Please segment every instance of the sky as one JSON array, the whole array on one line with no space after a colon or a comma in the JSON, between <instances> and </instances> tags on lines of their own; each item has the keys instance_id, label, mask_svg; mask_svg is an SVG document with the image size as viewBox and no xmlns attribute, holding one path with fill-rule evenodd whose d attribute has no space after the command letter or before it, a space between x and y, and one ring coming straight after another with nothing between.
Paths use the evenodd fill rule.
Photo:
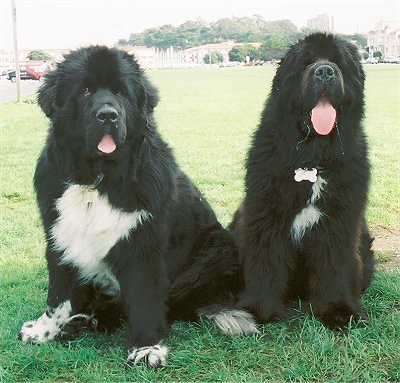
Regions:
<instances>
[{"instance_id":1,"label":"sky","mask_svg":"<svg viewBox=\"0 0 400 383\"><path fill-rule=\"evenodd\" d=\"M400 27L400 0L337 0L315 1L285 0L281 1L267 0L147 0L16 0L18 44L19 49L69 49L91 44L101 44L112 45L122 38L127 39L131 33L140 32L147 28L167 24L178 26L186 21L201 18L208 22L212 22L224 17L261 15L268 21L288 19L299 27L307 26L306 20L324 12L333 17L335 32L346 33L365 33L374 28L377 22L384 21L396 27ZM1 50L9 51L13 50L11 0L0 0Z\"/></svg>"}]
</instances>

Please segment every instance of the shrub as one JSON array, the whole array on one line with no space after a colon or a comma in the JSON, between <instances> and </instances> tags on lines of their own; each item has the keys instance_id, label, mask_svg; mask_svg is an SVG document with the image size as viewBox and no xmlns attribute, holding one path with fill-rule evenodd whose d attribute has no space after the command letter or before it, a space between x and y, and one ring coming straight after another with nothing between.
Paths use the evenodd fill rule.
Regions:
<instances>
[{"instance_id":1,"label":"shrub","mask_svg":"<svg viewBox=\"0 0 400 383\"><path fill-rule=\"evenodd\" d=\"M209 64L211 64L220 63L224 61L223 57L221 53L217 51L214 51L210 53L205 55L203 59L204 63Z\"/></svg>"}]
</instances>

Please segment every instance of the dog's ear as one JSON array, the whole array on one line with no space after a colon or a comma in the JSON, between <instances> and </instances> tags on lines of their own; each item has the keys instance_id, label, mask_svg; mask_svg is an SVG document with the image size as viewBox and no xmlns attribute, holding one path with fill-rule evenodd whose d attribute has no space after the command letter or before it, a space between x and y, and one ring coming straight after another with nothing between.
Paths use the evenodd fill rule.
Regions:
<instances>
[{"instance_id":1,"label":"dog's ear","mask_svg":"<svg viewBox=\"0 0 400 383\"><path fill-rule=\"evenodd\" d=\"M157 106L159 99L157 88L152 85L147 79L143 79L145 80L141 82L144 100L145 107L148 114L152 113L153 112L155 107Z\"/></svg>"},{"instance_id":2,"label":"dog's ear","mask_svg":"<svg viewBox=\"0 0 400 383\"><path fill-rule=\"evenodd\" d=\"M354 63L356 67L355 73L357 77L359 83L364 87L365 79L365 75L361 61L361 56L358 48L355 44L351 43L349 43L349 49L351 57L350 63Z\"/></svg>"},{"instance_id":3,"label":"dog's ear","mask_svg":"<svg viewBox=\"0 0 400 383\"><path fill-rule=\"evenodd\" d=\"M57 93L58 73L57 69L53 71L46 73L44 77L43 76L44 82L40 87L38 91L38 95L37 97L38 103L41 108L47 117L51 118L53 115L55 102Z\"/></svg>"},{"instance_id":4,"label":"dog's ear","mask_svg":"<svg viewBox=\"0 0 400 383\"><path fill-rule=\"evenodd\" d=\"M157 89L149 81L135 56L127 53L128 52L121 52L123 58L129 61L134 68L134 86L139 89L138 94L138 101L143 105L144 109L147 114L151 114L158 103L159 99Z\"/></svg>"}]
</instances>

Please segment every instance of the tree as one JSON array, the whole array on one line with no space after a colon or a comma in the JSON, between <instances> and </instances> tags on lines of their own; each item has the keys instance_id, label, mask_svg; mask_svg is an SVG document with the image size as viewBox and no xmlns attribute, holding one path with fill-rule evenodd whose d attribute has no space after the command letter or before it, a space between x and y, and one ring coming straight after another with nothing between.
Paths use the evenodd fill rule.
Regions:
<instances>
[{"instance_id":1,"label":"tree","mask_svg":"<svg viewBox=\"0 0 400 383\"><path fill-rule=\"evenodd\" d=\"M203 59L204 63L209 64L211 64L220 63L224 61L223 57L221 53L217 51L213 51L213 52L206 54Z\"/></svg>"},{"instance_id":2,"label":"tree","mask_svg":"<svg viewBox=\"0 0 400 383\"><path fill-rule=\"evenodd\" d=\"M243 54L242 50L240 46L234 46L229 52L229 61L233 61L242 62L244 61Z\"/></svg>"},{"instance_id":3,"label":"tree","mask_svg":"<svg viewBox=\"0 0 400 383\"><path fill-rule=\"evenodd\" d=\"M316 30L306 27L302 27L299 32L299 38L303 38L308 35L316 32Z\"/></svg>"},{"instance_id":4,"label":"tree","mask_svg":"<svg viewBox=\"0 0 400 383\"><path fill-rule=\"evenodd\" d=\"M359 34L354 34L352 35L342 35L343 38L349 41L356 42L359 46L363 48L367 46L367 37L363 35Z\"/></svg>"},{"instance_id":5,"label":"tree","mask_svg":"<svg viewBox=\"0 0 400 383\"><path fill-rule=\"evenodd\" d=\"M230 40L238 42L250 42L259 41L262 36L262 31L259 26L260 22L260 16L254 18L244 17L240 18L236 17L219 19L217 22L209 24L212 31L211 33L214 37L214 41L225 41Z\"/></svg>"},{"instance_id":6,"label":"tree","mask_svg":"<svg viewBox=\"0 0 400 383\"><path fill-rule=\"evenodd\" d=\"M250 44L243 44L245 45L238 46L234 46L229 52L229 60L232 61L236 61L245 62L247 55L250 59L250 61L254 61L258 57L259 53L258 54L258 49L253 46Z\"/></svg>"},{"instance_id":7,"label":"tree","mask_svg":"<svg viewBox=\"0 0 400 383\"><path fill-rule=\"evenodd\" d=\"M255 15L251 17L228 17L220 19L215 22L207 24L203 19L198 19L186 22L177 27L170 25L164 25L147 29L140 33L131 34L127 43L134 45L145 45L158 48L164 50L172 46L176 49L184 49L205 44L225 41L230 40L239 43L244 43L263 42L262 47L259 51L262 57L256 57L265 60L280 58L289 46L298 40L315 31L307 28L303 28L299 31L297 27L289 20L266 21L261 15ZM362 47L366 47L366 37L362 35L356 34L343 37L356 42ZM243 54L234 50L232 55L239 55L241 58L233 61L243 61ZM256 56L252 50L249 54L245 54L251 57ZM121 39L120 41L123 45L126 41Z\"/></svg>"},{"instance_id":8,"label":"tree","mask_svg":"<svg viewBox=\"0 0 400 383\"><path fill-rule=\"evenodd\" d=\"M145 32L140 33L132 34L131 34L129 38L128 43L132 45L144 45L144 36Z\"/></svg>"},{"instance_id":9,"label":"tree","mask_svg":"<svg viewBox=\"0 0 400 383\"><path fill-rule=\"evenodd\" d=\"M130 35L129 43L135 45L144 45L157 47L161 49L165 49L170 46L181 49L202 45L207 43L220 42L229 40L246 43L261 41L267 35L279 35L287 37L289 36L298 38L298 31L296 26L289 20L267 21L261 16L255 15L252 17L228 17L220 19L215 22L208 24L203 20L199 19L192 21L187 21L176 28L171 25L163 25L158 27L150 28L140 33Z\"/></svg>"},{"instance_id":10,"label":"tree","mask_svg":"<svg viewBox=\"0 0 400 383\"><path fill-rule=\"evenodd\" d=\"M383 58L382 57L382 52L378 51L374 51L376 52L373 52L373 57L379 59Z\"/></svg>"},{"instance_id":11,"label":"tree","mask_svg":"<svg viewBox=\"0 0 400 383\"><path fill-rule=\"evenodd\" d=\"M52 60L52 56L48 53L44 51L39 50L35 50L30 52L29 52L27 56L29 60L33 60L42 61Z\"/></svg>"},{"instance_id":12,"label":"tree","mask_svg":"<svg viewBox=\"0 0 400 383\"><path fill-rule=\"evenodd\" d=\"M178 27L176 31L176 43L178 48L184 49L204 44L205 43L212 42L213 38L210 34L210 28L208 28L206 23L203 19L198 19L194 21L188 21Z\"/></svg>"},{"instance_id":13,"label":"tree","mask_svg":"<svg viewBox=\"0 0 400 383\"><path fill-rule=\"evenodd\" d=\"M288 48L292 41L286 37L277 35L271 35L266 37L263 43L260 48L259 53L259 58L262 60L268 61L276 59L279 59L284 56Z\"/></svg>"},{"instance_id":14,"label":"tree","mask_svg":"<svg viewBox=\"0 0 400 383\"><path fill-rule=\"evenodd\" d=\"M146 46L153 46L163 50L165 50L171 46L177 46L176 35L176 28L171 25L162 25L162 26L145 30L145 35L143 41Z\"/></svg>"},{"instance_id":15,"label":"tree","mask_svg":"<svg viewBox=\"0 0 400 383\"><path fill-rule=\"evenodd\" d=\"M289 20L283 19L285 20L278 20L274 21L266 22L264 29L264 31L267 35L271 34L275 35L277 34L283 36L287 36L296 35L298 32L298 30L295 24L294 24Z\"/></svg>"}]
</instances>

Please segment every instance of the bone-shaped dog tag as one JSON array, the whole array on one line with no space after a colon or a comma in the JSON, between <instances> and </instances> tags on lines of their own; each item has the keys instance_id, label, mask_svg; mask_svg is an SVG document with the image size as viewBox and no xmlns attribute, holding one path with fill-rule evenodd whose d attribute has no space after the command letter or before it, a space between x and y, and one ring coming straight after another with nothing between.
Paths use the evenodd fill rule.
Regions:
<instances>
[{"instance_id":1,"label":"bone-shaped dog tag","mask_svg":"<svg viewBox=\"0 0 400 383\"><path fill-rule=\"evenodd\" d=\"M294 178L296 182L300 182L304 180L306 180L313 183L317 181L317 169L315 168L310 169L304 168L299 168L295 170L295 174Z\"/></svg>"},{"instance_id":2,"label":"bone-shaped dog tag","mask_svg":"<svg viewBox=\"0 0 400 383\"><path fill-rule=\"evenodd\" d=\"M84 202L88 204L89 204L97 202L99 193L98 194L98 190L93 188L84 188L82 191L82 197Z\"/></svg>"}]
</instances>

